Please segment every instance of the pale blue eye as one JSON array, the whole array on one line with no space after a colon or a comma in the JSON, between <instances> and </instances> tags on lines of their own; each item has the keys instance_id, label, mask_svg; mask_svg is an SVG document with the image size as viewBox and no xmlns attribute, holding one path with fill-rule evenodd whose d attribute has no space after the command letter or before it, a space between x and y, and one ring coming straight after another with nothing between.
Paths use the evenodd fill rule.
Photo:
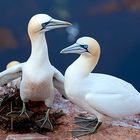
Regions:
<instances>
[{"instance_id":1,"label":"pale blue eye","mask_svg":"<svg viewBox=\"0 0 140 140\"><path fill-rule=\"evenodd\" d=\"M45 28L50 22L49 20L48 22L42 23L42 28Z\"/></svg>"},{"instance_id":2,"label":"pale blue eye","mask_svg":"<svg viewBox=\"0 0 140 140\"><path fill-rule=\"evenodd\" d=\"M88 45L80 45L81 47L88 51Z\"/></svg>"},{"instance_id":3,"label":"pale blue eye","mask_svg":"<svg viewBox=\"0 0 140 140\"><path fill-rule=\"evenodd\" d=\"M45 29L46 26L50 23L52 19L49 20L49 21L41 24L42 28L42 29L40 30Z\"/></svg>"}]
</instances>

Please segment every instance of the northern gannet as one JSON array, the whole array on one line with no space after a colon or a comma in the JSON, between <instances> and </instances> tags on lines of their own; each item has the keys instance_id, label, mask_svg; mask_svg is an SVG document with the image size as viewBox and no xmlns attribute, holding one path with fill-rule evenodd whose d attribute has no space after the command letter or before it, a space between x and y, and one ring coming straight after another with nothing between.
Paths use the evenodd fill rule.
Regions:
<instances>
[{"instance_id":1,"label":"northern gannet","mask_svg":"<svg viewBox=\"0 0 140 140\"><path fill-rule=\"evenodd\" d=\"M17 88L19 89L20 87L21 77L18 78L8 83L7 84L8 87L12 87ZM16 61L12 61L10 62L6 65L6 69L8 69L16 65L20 64L20 62Z\"/></svg>"},{"instance_id":2,"label":"northern gannet","mask_svg":"<svg viewBox=\"0 0 140 140\"><path fill-rule=\"evenodd\" d=\"M98 121L94 128L90 128L86 127L72 131L74 136L80 136L91 133L94 133L104 120L109 118L113 119L114 118L119 118L130 115L139 114L140 112L140 93L129 83L125 81L110 75L95 73L91 73L92 71L95 67L98 62L100 55L100 47L97 41L90 37L82 37L77 40L76 43L62 50L61 53L76 53L80 54L80 57L70 65L67 69L65 73L65 78L64 85L65 91L67 96L71 101L87 111L96 115L98 119ZM97 119L94 120L97 121Z\"/></svg>"},{"instance_id":3,"label":"northern gannet","mask_svg":"<svg viewBox=\"0 0 140 140\"><path fill-rule=\"evenodd\" d=\"M54 19L48 15L44 14L38 14L33 16L30 20L28 24L28 34L30 38L32 47L31 54L29 58L26 62L22 63L19 64L4 71L0 73L0 85L2 85L11 81L19 77L23 77L22 78L20 86L20 96L23 102L23 107L21 111L20 110L20 115L24 114L29 117L26 111L25 103L31 100L32 101L45 101L45 105L49 108L44 118L39 120L44 122L41 126L42 128L47 121L48 121L50 125L50 128L53 129L53 127L49 119L49 115L50 107L52 106L54 98L54 88L58 89L60 93L64 94L64 78L62 74L53 66L51 65L48 54L48 49L46 40L45 36L45 32L57 28L66 27L72 25L68 22Z\"/></svg>"}]
</instances>

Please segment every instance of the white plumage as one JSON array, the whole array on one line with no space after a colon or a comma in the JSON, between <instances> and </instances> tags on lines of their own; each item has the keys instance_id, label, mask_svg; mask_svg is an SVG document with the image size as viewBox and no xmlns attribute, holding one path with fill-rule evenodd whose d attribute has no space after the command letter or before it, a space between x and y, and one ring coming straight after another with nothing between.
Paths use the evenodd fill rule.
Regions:
<instances>
[{"instance_id":1,"label":"white plumage","mask_svg":"<svg viewBox=\"0 0 140 140\"><path fill-rule=\"evenodd\" d=\"M97 41L92 38L88 37L83 37L79 39L78 39L76 43L62 50L61 53L76 53L81 54L79 58L68 67L65 73L65 81L64 83L66 94L71 101L87 111L96 115L98 119L98 122L103 122L106 117L113 118L119 118L130 115L139 114L140 112L140 93L129 83L116 77L104 74L92 73L91 72L95 67L98 61L100 54L100 47Z\"/></svg>"},{"instance_id":2,"label":"white plumage","mask_svg":"<svg viewBox=\"0 0 140 140\"><path fill-rule=\"evenodd\" d=\"M12 87L17 88L19 89L20 87L21 77L18 78L8 83L7 84L8 87ZM16 61L12 61L7 64L6 69L8 69L16 65L20 64L20 62Z\"/></svg>"},{"instance_id":3,"label":"white plumage","mask_svg":"<svg viewBox=\"0 0 140 140\"><path fill-rule=\"evenodd\" d=\"M66 27L72 24L69 23L69 22L57 20L45 14L37 14L30 19L28 26L28 33L31 41L32 51L31 49L31 54L28 60L25 62L12 67L0 73L0 85L2 85L11 81L21 76L22 76L22 78L20 86L20 96L23 102L24 103L30 101L28 100L35 101L45 101L45 103L47 107L51 107L53 103L54 95L54 88L58 89L60 93L65 94L64 91L64 78L62 74L53 66L51 65L48 54L48 48L45 36L45 32L56 28ZM25 107L25 104L23 104L23 108L21 113L25 113L27 115Z\"/></svg>"}]
</instances>

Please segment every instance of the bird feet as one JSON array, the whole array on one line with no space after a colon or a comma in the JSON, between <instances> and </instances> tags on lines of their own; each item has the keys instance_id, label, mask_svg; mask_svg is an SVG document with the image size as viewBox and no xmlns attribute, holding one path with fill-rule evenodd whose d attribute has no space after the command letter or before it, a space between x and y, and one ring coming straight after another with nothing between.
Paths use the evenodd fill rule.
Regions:
<instances>
[{"instance_id":1,"label":"bird feet","mask_svg":"<svg viewBox=\"0 0 140 140\"><path fill-rule=\"evenodd\" d=\"M40 127L42 128L46 127L44 128L50 128L48 129L53 130L53 126L51 122L49 117L50 109L48 109L46 113L45 117L44 117L41 119L36 121L36 123L41 122L43 122Z\"/></svg>"},{"instance_id":2,"label":"bird feet","mask_svg":"<svg viewBox=\"0 0 140 140\"><path fill-rule=\"evenodd\" d=\"M95 126L95 127L90 128L92 127L88 128L90 127L84 127L76 128L72 130L71 131L73 137L78 137L83 136L89 134L95 133L99 127L102 123L103 122L97 122Z\"/></svg>"},{"instance_id":3,"label":"bird feet","mask_svg":"<svg viewBox=\"0 0 140 140\"><path fill-rule=\"evenodd\" d=\"M98 120L97 118L93 119L91 119L83 117L75 117L74 119L74 123L77 125L84 127L88 127L89 128L95 126L97 124Z\"/></svg>"},{"instance_id":4,"label":"bird feet","mask_svg":"<svg viewBox=\"0 0 140 140\"><path fill-rule=\"evenodd\" d=\"M17 117L21 117L21 116L25 117L30 118L27 112L27 110L24 102L23 101L23 106L21 111L12 111L6 114L8 115L5 116Z\"/></svg>"},{"instance_id":5,"label":"bird feet","mask_svg":"<svg viewBox=\"0 0 140 140\"><path fill-rule=\"evenodd\" d=\"M25 102L21 111L19 111L20 115L18 116L20 117L24 115L25 115L29 118L30 118L27 112L27 110L25 106Z\"/></svg>"}]
</instances>

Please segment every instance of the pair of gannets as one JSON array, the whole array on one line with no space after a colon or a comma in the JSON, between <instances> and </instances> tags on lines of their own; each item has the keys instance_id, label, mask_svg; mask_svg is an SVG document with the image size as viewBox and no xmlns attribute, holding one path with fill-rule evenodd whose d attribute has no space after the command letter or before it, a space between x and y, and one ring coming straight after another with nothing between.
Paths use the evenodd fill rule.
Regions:
<instances>
[{"instance_id":1,"label":"pair of gannets","mask_svg":"<svg viewBox=\"0 0 140 140\"><path fill-rule=\"evenodd\" d=\"M65 73L65 82L62 74L55 68L51 65L49 60L48 53L47 45L45 37L45 32L55 28L70 26L70 23L54 19L47 15L43 14L39 14L31 18L28 27L28 32L31 40L32 50L30 58L24 63L19 64L4 71L0 73L0 86L22 76L20 88L20 95L23 102L23 108L21 114L25 113L28 117L25 106L25 102L28 102L29 100L36 101L45 101L45 103L48 107L52 107L54 96L54 88L57 88L60 92L64 94L63 83L64 85L67 97L73 102L89 112L93 113L98 117L98 121L94 128L85 127L76 131L83 132L75 135L76 136L92 133L94 133L106 117L114 118L118 118L129 115L138 114L140 113L140 95L138 91L130 84L118 78L109 75L92 73L91 72L95 67L98 61L100 54L100 47L96 40L89 37L85 37L78 39L75 44L67 48L62 50L61 53L77 53L81 55L73 64L69 66ZM50 127L53 128L50 122L49 117L49 108L45 117L40 121L43 121L42 127L47 121L50 123Z\"/></svg>"},{"instance_id":2,"label":"pair of gannets","mask_svg":"<svg viewBox=\"0 0 140 140\"><path fill-rule=\"evenodd\" d=\"M52 106L54 98L54 88L58 89L59 93L65 94L64 89L64 78L62 74L53 66L51 65L48 54L48 49L46 40L45 36L45 32L57 28L66 27L71 25L71 23L65 21L57 20L45 14L37 14L31 18L28 24L28 33L31 41L32 51L31 49L31 54L28 60L25 62L12 67L0 73L0 85L6 84L7 83L17 78L22 77L21 83L20 86L20 96L23 102L23 107L21 111L20 112L20 117L23 113L24 114L29 117L26 111L25 103L31 100L32 101L44 101L46 106L49 108ZM38 121L43 121L41 128L48 121L50 125L50 128L53 129L53 127L49 119L49 113L50 109L48 109L44 118Z\"/></svg>"},{"instance_id":3,"label":"pair of gannets","mask_svg":"<svg viewBox=\"0 0 140 140\"><path fill-rule=\"evenodd\" d=\"M140 93L130 84L125 81L115 77L109 75L96 73L91 73L91 72L95 67L99 59L100 55L100 47L97 41L92 38L88 37L83 37L79 39L78 39L76 43L62 50L61 53L76 53L80 54L80 57L70 65L67 69L65 73L65 79L64 83L65 91L67 96L71 101L87 111L96 115L98 119L98 121L95 126L96 127L90 128L86 127L79 129L74 130L73 133L74 136L80 136L91 133L94 133L96 130L106 118L119 118L130 115L139 114L140 112ZM79 120L81 119L82 122L82 120L80 117ZM97 120L96 118L95 123Z\"/></svg>"}]
</instances>

